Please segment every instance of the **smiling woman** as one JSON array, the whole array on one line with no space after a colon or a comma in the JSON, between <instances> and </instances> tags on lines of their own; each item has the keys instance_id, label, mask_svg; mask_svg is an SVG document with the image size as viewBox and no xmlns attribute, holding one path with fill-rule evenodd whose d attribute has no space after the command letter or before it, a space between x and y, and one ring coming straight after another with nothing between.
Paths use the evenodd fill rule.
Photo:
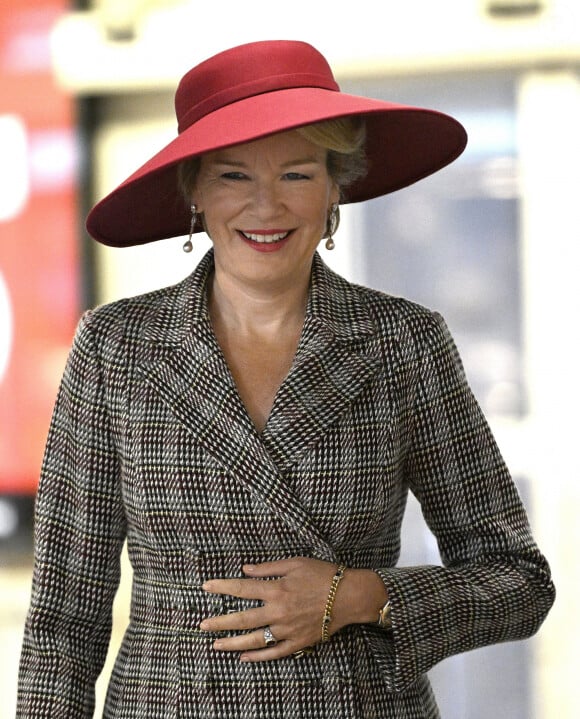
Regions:
<instances>
[{"instance_id":1,"label":"smiling woman","mask_svg":"<svg viewBox=\"0 0 580 719\"><path fill-rule=\"evenodd\" d=\"M214 244L215 271L214 288L227 282L231 292L253 292L254 296L273 301L283 292L285 298L282 306L298 306L303 313L313 255L326 230L332 206L339 201L339 189L327 172L327 151L306 140L296 130L269 136L265 138L202 156L198 175L191 192L191 201L203 218L204 225ZM210 302L210 310L218 311ZM288 293L296 295L292 300Z\"/></svg>"},{"instance_id":2,"label":"smiling woman","mask_svg":"<svg viewBox=\"0 0 580 719\"><path fill-rule=\"evenodd\" d=\"M54 413L37 505L35 584L23 648L18 716L27 719L66 714L92 716L94 682L101 669L109 640L111 606L118 581L120 549L126 537L133 570L132 616L108 687L105 719L185 716L202 719L302 718L307 719L434 719L439 715L426 672L446 656L487 644L530 636L539 627L555 596L548 565L533 539L521 501L463 373L456 349L441 316L409 301L351 284L328 269L316 249L325 236L330 250L340 203L364 200L402 188L450 163L466 146L465 129L442 113L341 93L323 56L305 42L258 42L225 51L189 71L175 95L180 135L91 210L86 226L103 243L124 246L205 230L214 245L190 277L176 286L87 311L78 328ZM441 550L442 566L397 567L404 509L409 489L418 497Z\"/></svg>"}]
</instances>

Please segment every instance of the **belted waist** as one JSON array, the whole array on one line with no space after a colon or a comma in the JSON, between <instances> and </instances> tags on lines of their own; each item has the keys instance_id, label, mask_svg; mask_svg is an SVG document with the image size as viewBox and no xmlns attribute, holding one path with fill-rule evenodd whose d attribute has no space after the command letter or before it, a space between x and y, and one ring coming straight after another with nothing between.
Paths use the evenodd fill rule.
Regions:
<instances>
[{"instance_id":1,"label":"belted waist","mask_svg":"<svg viewBox=\"0 0 580 719\"><path fill-rule=\"evenodd\" d=\"M132 625L159 629L164 631L197 632L200 624L203 619L213 616L241 611L262 605L260 601L243 599L226 595L209 594L202 589L200 585L181 585L169 583L158 583L135 576L133 582L130 617Z\"/></svg>"}]
</instances>

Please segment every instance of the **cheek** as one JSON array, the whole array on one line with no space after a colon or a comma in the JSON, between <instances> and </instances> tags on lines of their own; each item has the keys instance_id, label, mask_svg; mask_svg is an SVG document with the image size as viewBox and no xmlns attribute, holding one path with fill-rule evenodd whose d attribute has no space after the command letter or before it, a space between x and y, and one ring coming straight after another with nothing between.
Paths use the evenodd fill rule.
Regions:
<instances>
[{"instance_id":1,"label":"cheek","mask_svg":"<svg viewBox=\"0 0 580 719\"><path fill-rule=\"evenodd\" d=\"M288 196L288 205L292 207L298 214L313 221L326 218L329 208L332 202L330 189L325 186L318 186L314 188L311 188L307 191L297 192L292 196Z\"/></svg>"},{"instance_id":2,"label":"cheek","mask_svg":"<svg viewBox=\"0 0 580 719\"><path fill-rule=\"evenodd\" d=\"M326 230L328 219L328 210L325 208L320 212L318 220L318 224L322 232Z\"/></svg>"},{"instance_id":3,"label":"cheek","mask_svg":"<svg viewBox=\"0 0 580 719\"><path fill-rule=\"evenodd\" d=\"M206 233L212 240L216 237L223 235L223 231L220 231L220 225L211 210L209 211L203 211L202 216L202 220L204 229Z\"/></svg>"},{"instance_id":4,"label":"cheek","mask_svg":"<svg viewBox=\"0 0 580 719\"><path fill-rule=\"evenodd\" d=\"M214 178L206 178L202 176L198 180L191 193L192 199L199 208L201 212L215 214L215 210L227 203L228 199L219 183Z\"/></svg>"},{"instance_id":5,"label":"cheek","mask_svg":"<svg viewBox=\"0 0 580 719\"><path fill-rule=\"evenodd\" d=\"M195 186L191 193L191 198L192 202L196 205L198 212L205 213L208 206L211 206L211 204L208 200L208 193L203 187Z\"/></svg>"},{"instance_id":6,"label":"cheek","mask_svg":"<svg viewBox=\"0 0 580 719\"><path fill-rule=\"evenodd\" d=\"M196 195L198 212L203 213L204 223L208 228L221 226L229 220L235 213L235 203L229 198L223 198L220 194L215 192L202 190Z\"/></svg>"},{"instance_id":7,"label":"cheek","mask_svg":"<svg viewBox=\"0 0 580 719\"><path fill-rule=\"evenodd\" d=\"M235 234L235 227L239 224L238 220L240 215L239 203L232 202L231 198L226 201L212 197L209 202L206 194L204 205L202 205L203 211L203 225L207 234L214 244L220 242L225 243L234 238Z\"/></svg>"}]
</instances>

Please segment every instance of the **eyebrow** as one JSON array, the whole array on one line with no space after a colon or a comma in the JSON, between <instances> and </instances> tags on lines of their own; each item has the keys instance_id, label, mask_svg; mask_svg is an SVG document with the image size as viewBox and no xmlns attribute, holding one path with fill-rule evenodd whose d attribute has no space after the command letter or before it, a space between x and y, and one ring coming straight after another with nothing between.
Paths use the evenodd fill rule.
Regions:
<instances>
[{"instance_id":1,"label":"eyebrow","mask_svg":"<svg viewBox=\"0 0 580 719\"><path fill-rule=\"evenodd\" d=\"M294 165L318 164L322 163L319 158L312 156L308 156L310 157L301 158L289 161L282 164L283 167L286 167Z\"/></svg>"},{"instance_id":2,"label":"eyebrow","mask_svg":"<svg viewBox=\"0 0 580 719\"><path fill-rule=\"evenodd\" d=\"M284 168L292 166L296 166L312 164L321 164L321 160L313 156L308 157L293 159L285 162L280 165ZM216 165L224 165L243 168L247 166L245 162L225 157L217 158L212 162Z\"/></svg>"}]
</instances>

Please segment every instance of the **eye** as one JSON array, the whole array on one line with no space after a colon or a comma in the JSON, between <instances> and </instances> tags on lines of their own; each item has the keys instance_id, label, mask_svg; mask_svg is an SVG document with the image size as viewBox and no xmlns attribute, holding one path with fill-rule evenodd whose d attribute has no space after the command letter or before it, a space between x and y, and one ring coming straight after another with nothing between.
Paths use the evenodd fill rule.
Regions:
<instances>
[{"instance_id":1,"label":"eye","mask_svg":"<svg viewBox=\"0 0 580 719\"><path fill-rule=\"evenodd\" d=\"M311 179L306 175L302 173L296 172L288 172L284 174L283 178L287 180L293 181L300 180L306 180Z\"/></svg>"},{"instance_id":2,"label":"eye","mask_svg":"<svg viewBox=\"0 0 580 719\"><path fill-rule=\"evenodd\" d=\"M226 172L221 175L222 178L229 180L233 180L237 181L247 179L247 177L244 173L236 171L229 171L231 172Z\"/></svg>"}]
</instances>

